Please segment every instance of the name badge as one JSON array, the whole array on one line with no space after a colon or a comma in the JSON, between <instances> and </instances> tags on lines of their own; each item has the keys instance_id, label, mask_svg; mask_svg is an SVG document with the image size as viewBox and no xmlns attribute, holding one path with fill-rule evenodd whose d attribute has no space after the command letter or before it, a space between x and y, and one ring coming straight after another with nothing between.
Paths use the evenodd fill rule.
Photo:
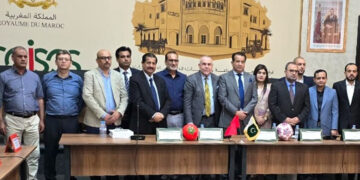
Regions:
<instances>
[{"instance_id":1,"label":"name badge","mask_svg":"<svg viewBox=\"0 0 360 180\"><path fill-rule=\"evenodd\" d=\"M198 140L200 141L207 140L222 141L223 139L223 129L221 128L199 128L199 136Z\"/></svg>"},{"instance_id":2,"label":"name badge","mask_svg":"<svg viewBox=\"0 0 360 180\"><path fill-rule=\"evenodd\" d=\"M256 142L277 142L278 140L277 133L275 129L261 129L260 133L259 134L259 135L255 141Z\"/></svg>"},{"instance_id":3,"label":"name badge","mask_svg":"<svg viewBox=\"0 0 360 180\"><path fill-rule=\"evenodd\" d=\"M171 142L182 141L182 129L180 128L156 128L156 137L157 141L167 142Z\"/></svg>"},{"instance_id":4,"label":"name badge","mask_svg":"<svg viewBox=\"0 0 360 180\"><path fill-rule=\"evenodd\" d=\"M322 130L320 129L300 129L300 141L322 141Z\"/></svg>"},{"instance_id":5,"label":"name badge","mask_svg":"<svg viewBox=\"0 0 360 180\"><path fill-rule=\"evenodd\" d=\"M343 129L342 135L343 137L343 141L360 141L360 129Z\"/></svg>"}]
</instances>

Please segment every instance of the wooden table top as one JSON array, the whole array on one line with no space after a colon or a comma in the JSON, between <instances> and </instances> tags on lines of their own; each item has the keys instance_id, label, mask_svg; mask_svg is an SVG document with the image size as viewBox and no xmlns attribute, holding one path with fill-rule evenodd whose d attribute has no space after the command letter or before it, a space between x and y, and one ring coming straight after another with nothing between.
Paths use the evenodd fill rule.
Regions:
<instances>
[{"instance_id":1,"label":"wooden table top","mask_svg":"<svg viewBox=\"0 0 360 180\"><path fill-rule=\"evenodd\" d=\"M15 153L5 153L5 146L0 146L0 158L1 162L0 169L0 179L2 179L6 177L13 169L19 166L24 159L28 157L31 152L35 149L35 146L22 146L22 149L19 151Z\"/></svg>"},{"instance_id":2,"label":"wooden table top","mask_svg":"<svg viewBox=\"0 0 360 180\"><path fill-rule=\"evenodd\" d=\"M234 142L229 140L230 139L226 139L223 141L191 141L171 142L157 142L156 139L155 135L146 135L146 136L145 140L139 140L139 141L127 139L116 138L112 138L108 135L105 139L96 134L63 134L59 143L59 144L66 145L137 145L135 144L142 145L230 145L234 144Z\"/></svg>"},{"instance_id":3,"label":"wooden table top","mask_svg":"<svg viewBox=\"0 0 360 180\"><path fill-rule=\"evenodd\" d=\"M268 142L258 142L248 141L245 136L242 135L234 136L228 139L224 139L223 141L193 141L171 142L157 142L155 135L146 135L145 140L141 140L137 141L128 139L112 138L110 136L103 138L96 134L63 134L60 141L60 144L65 145L137 145L135 144L142 145L233 145L256 146L317 146L335 146L356 145L360 145L360 142L345 142L338 140L309 141L299 141L292 139L288 141Z\"/></svg>"},{"instance_id":4,"label":"wooden table top","mask_svg":"<svg viewBox=\"0 0 360 180\"><path fill-rule=\"evenodd\" d=\"M276 142L258 142L248 141L245 136L234 136L229 139L234 142L239 145L250 146L297 146L339 146L356 145L360 145L360 142L346 142L338 140L332 140L312 141L298 141L294 139L290 139L289 141L280 141L280 140Z\"/></svg>"}]
</instances>

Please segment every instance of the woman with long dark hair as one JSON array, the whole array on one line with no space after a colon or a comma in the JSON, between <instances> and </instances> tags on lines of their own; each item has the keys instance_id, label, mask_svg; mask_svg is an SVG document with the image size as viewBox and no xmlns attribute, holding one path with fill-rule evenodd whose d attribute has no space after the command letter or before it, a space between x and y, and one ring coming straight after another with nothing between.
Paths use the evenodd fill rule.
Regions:
<instances>
[{"instance_id":1,"label":"woman with long dark hair","mask_svg":"<svg viewBox=\"0 0 360 180\"><path fill-rule=\"evenodd\" d=\"M255 107L254 112L254 116L256 121L260 128L271 128L272 121L271 120L271 115L270 111L268 107L268 98L270 91L271 84L269 83L268 72L268 71L265 65L261 64L260 64L255 67L255 68L253 73L255 77L258 96L258 101Z\"/></svg>"}]
</instances>

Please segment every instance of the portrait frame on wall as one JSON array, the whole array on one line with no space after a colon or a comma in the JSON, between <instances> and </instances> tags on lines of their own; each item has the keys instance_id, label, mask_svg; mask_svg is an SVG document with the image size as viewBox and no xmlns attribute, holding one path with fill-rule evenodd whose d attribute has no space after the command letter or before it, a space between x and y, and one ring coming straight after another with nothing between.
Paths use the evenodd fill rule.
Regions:
<instances>
[{"instance_id":1,"label":"portrait frame on wall","mask_svg":"<svg viewBox=\"0 0 360 180\"><path fill-rule=\"evenodd\" d=\"M333 52L335 53L340 52L345 52L346 48L347 23L348 5L348 0L309 0L309 15L307 31L307 52Z\"/></svg>"}]
</instances>

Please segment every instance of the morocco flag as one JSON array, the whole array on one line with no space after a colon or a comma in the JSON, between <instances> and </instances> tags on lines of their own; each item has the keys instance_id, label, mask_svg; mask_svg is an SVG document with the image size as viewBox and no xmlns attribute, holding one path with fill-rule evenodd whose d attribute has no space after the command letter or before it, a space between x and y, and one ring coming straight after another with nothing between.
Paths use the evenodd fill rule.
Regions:
<instances>
[{"instance_id":1,"label":"morocco flag","mask_svg":"<svg viewBox=\"0 0 360 180\"><path fill-rule=\"evenodd\" d=\"M225 137L229 137L233 135L237 135L237 129L241 127L240 126L239 117L235 115L230 124L227 128L225 132L225 136L224 134Z\"/></svg>"}]
</instances>

